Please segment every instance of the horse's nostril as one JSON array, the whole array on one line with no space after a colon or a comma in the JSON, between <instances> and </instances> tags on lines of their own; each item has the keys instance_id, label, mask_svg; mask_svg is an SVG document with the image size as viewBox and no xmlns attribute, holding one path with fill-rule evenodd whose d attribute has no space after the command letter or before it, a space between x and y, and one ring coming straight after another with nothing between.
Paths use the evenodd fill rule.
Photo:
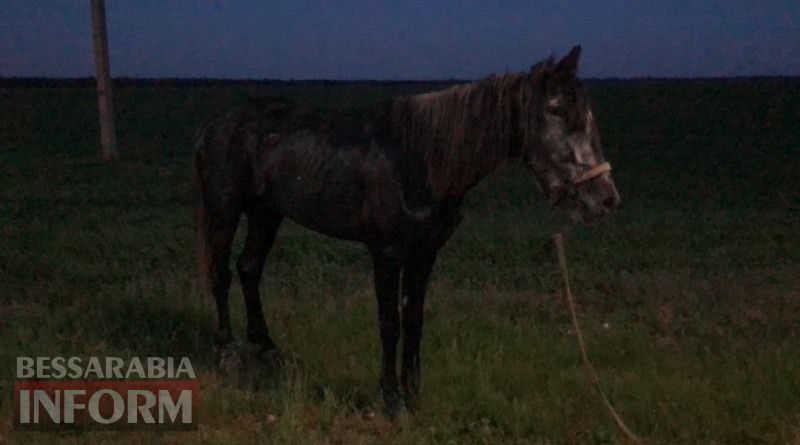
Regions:
<instances>
[{"instance_id":1,"label":"horse's nostril","mask_svg":"<svg viewBox=\"0 0 800 445\"><path fill-rule=\"evenodd\" d=\"M609 209L609 210L615 208L618 204L619 202L616 197L612 196L610 196L603 200L602 204L604 208Z\"/></svg>"}]
</instances>

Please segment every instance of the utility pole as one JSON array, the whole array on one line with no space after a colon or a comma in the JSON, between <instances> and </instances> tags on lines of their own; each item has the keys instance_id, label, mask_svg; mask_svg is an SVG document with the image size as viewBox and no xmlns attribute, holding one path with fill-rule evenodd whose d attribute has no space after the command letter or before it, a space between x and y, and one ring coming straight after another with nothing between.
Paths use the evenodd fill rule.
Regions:
<instances>
[{"instance_id":1,"label":"utility pole","mask_svg":"<svg viewBox=\"0 0 800 445\"><path fill-rule=\"evenodd\" d=\"M113 162L117 160L119 156L117 151L112 97L112 87L110 73L107 32L105 13L105 0L91 0L93 37L95 58L100 130L100 136L102 147L102 156L104 161Z\"/></svg>"}]
</instances>

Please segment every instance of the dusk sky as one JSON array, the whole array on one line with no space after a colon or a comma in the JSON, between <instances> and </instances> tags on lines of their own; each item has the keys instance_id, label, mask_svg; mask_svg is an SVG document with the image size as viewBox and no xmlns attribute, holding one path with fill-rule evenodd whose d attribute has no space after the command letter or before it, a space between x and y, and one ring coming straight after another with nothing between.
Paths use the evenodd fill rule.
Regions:
<instances>
[{"instance_id":1,"label":"dusk sky","mask_svg":"<svg viewBox=\"0 0 800 445\"><path fill-rule=\"evenodd\" d=\"M580 74L585 77L691 77L765 75L800 75L800 0L662 1L606 0L487 1L483 0L420 1L314 1L304 0L160 1L107 0L107 8L112 76L307 79L475 79L494 73L522 70L552 53L560 56L579 43L584 47ZM86 77L94 74L89 0L0 0L0 76Z\"/></svg>"}]
</instances>

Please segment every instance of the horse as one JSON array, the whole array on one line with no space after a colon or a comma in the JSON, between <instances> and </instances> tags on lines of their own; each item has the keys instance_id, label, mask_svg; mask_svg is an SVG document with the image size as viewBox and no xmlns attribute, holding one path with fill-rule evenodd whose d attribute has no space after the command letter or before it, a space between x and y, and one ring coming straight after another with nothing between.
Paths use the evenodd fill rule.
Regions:
<instances>
[{"instance_id":1,"label":"horse","mask_svg":"<svg viewBox=\"0 0 800 445\"><path fill-rule=\"evenodd\" d=\"M504 162L520 161L528 166L550 206L568 209L572 222L592 223L609 214L622 202L603 154L587 90L577 77L580 46L575 47L557 63L553 56L532 66L529 72L503 74L433 92L392 98L371 121L363 123L305 110L285 98L268 98L228 112L209 122L198 131L194 163L198 192L196 208L200 281L215 297L218 319L217 341L225 345L233 341L227 298L232 278L229 263L232 241L242 214L247 218L246 242L236 264L247 313L246 338L267 357L279 357L263 316L259 288L265 260L284 217L325 235L365 244L372 259L382 351L380 385L387 415L394 417L401 409L416 410L421 376L420 350L426 289L437 254L459 225L464 194ZM397 344L403 334L400 380L396 370Z\"/></svg>"}]
</instances>

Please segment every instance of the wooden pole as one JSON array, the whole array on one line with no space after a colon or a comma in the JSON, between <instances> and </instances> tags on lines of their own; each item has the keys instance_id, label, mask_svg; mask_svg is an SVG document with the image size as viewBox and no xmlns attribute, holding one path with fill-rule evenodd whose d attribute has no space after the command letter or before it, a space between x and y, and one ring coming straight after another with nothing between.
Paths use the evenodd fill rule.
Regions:
<instances>
[{"instance_id":1,"label":"wooden pole","mask_svg":"<svg viewBox=\"0 0 800 445\"><path fill-rule=\"evenodd\" d=\"M118 157L115 132L109 59L106 21L105 14L105 0L91 0L94 49L95 57L100 133L103 160L110 162L116 161Z\"/></svg>"}]
</instances>

